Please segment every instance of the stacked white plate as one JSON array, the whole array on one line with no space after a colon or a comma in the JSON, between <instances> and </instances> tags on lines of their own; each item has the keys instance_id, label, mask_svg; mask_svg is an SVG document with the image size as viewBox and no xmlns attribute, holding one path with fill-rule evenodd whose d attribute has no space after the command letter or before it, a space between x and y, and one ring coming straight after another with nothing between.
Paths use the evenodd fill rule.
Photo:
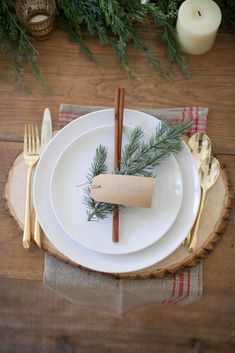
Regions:
<instances>
[{"instance_id":1,"label":"stacked white plate","mask_svg":"<svg viewBox=\"0 0 235 353\"><path fill-rule=\"evenodd\" d=\"M87 221L86 208L82 201L84 194L84 187L78 186L84 183L97 147L100 143L108 148L108 157L107 162L111 172L113 157L113 108L88 114L73 121L64 128L51 140L40 159L35 174L33 191L35 208L42 228L50 242L63 254L74 262L91 269L109 273L120 273L136 271L155 264L169 255L179 246L194 223L200 201L200 187L199 180L195 165L190 152L184 143L182 152L171 156L156 168L156 182L151 209L133 208L125 208L120 211L120 243L112 243L112 217L99 221ZM141 112L125 109L124 116L123 145L127 142L133 128L139 126L144 130L146 138L154 132L160 121L153 117Z\"/></svg>"}]
</instances>

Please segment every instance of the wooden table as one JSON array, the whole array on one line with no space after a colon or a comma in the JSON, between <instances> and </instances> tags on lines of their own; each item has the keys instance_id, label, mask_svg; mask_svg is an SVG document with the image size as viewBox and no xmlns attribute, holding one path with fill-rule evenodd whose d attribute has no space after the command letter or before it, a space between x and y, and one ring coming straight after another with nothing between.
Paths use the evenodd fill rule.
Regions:
<instances>
[{"instance_id":1,"label":"wooden table","mask_svg":"<svg viewBox=\"0 0 235 353\"><path fill-rule=\"evenodd\" d=\"M1 225L0 246L0 352L83 352L166 352L190 352L196 338L198 347L204 343L204 352L232 352L234 343L235 313L234 238L235 222L234 211L222 238L214 250L204 262L203 284L204 290L203 297L197 302L187 307L164 306L133 311L126 318L116 318L109 314L78 306L65 300L42 286L44 255L35 245L28 252L22 248L22 235L1 201L0 218ZM126 86L126 107L138 109L175 107L180 106L209 106L208 134L211 138L215 152L221 160L225 162L233 185L235 181L235 36L227 34L219 34L215 45L211 52L201 56L187 56L187 62L192 71L192 81L187 80L175 67L174 81L168 82L150 68L143 57L135 52L133 48L128 48L129 62L139 75L139 79L128 78L110 48L99 47L95 38L87 38L90 47L104 65L104 73L78 53L77 45L69 42L63 32L55 31L47 41L38 44L40 54L39 63L43 67L45 76L52 90L50 95L34 81L27 67L25 76L29 84L30 91L23 91L13 80L11 67L6 57L0 57L0 136L1 156L0 165L1 171L0 178L2 194L8 172L15 157L22 149L24 123L41 123L43 109L47 105L51 110L55 129L60 102L73 104L113 106L116 86ZM164 63L164 48L156 39L157 35L151 28L145 32L145 40L157 49Z\"/></svg>"}]
</instances>

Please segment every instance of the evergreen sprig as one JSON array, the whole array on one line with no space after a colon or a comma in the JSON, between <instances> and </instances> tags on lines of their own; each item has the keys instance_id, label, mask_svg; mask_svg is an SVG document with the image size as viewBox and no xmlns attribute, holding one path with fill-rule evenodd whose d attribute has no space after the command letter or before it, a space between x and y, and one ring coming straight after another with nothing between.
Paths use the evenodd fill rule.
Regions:
<instances>
[{"instance_id":1,"label":"evergreen sprig","mask_svg":"<svg viewBox=\"0 0 235 353\"><path fill-rule=\"evenodd\" d=\"M118 59L124 67L128 75L137 75L129 65L126 52L128 43L132 43L138 51L142 52L146 57L150 65L162 72L159 61L155 56L152 49L140 40L134 25L138 23L148 23L148 11L146 5L142 5L139 0L131 0L127 1L121 0L69 0L57 0L57 6L59 14L59 25L68 32L70 38L74 40L79 44L81 52L89 59L99 64L98 60L86 45L82 37L82 25L85 25L91 35L98 35L100 44L112 47L116 54Z\"/></svg>"},{"instance_id":2,"label":"evergreen sprig","mask_svg":"<svg viewBox=\"0 0 235 353\"><path fill-rule=\"evenodd\" d=\"M164 0L160 1L155 1L149 4L149 12L152 16L155 23L163 29L162 41L165 42L166 46L167 61L168 65L167 76L170 80L173 78L172 69L174 63L178 64L182 72L186 76L190 78L191 74L186 64L185 57L182 55L179 44L176 37L176 21L178 13L179 1L175 0Z\"/></svg>"},{"instance_id":3,"label":"evergreen sprig","mask_svg":"<svg viewBox=\"0 0 235 353\"><path fill-rule=\"evenodd\" d=\"M87 58L97 63L100 63L84 42L81 29L84 23L91 35L98 35L99 39L101 45L107 45L112 47L116 54L118 59L124 67L128 75L137 75L129 65L127 57L127 44L131 43L139 53L144 54L149 64L167 78L172 80L172 66L174 62L178 64L184 74L189 75L189 71L185 63L183 55L180 52L175 33L175 23L178 11L178 2L175 0L162 0L141 4L141 0L72 0L57 0L57 6L59 14L59 25L68 32L70 38L78 43L81 51ZM153 49L141 40L138 31L137 24L143 24L148 25L152 17L156 25L163 28L163 34L162 38L167 47L167 54L168 66L167 73L163 70L159 60L156 56Z\"/></svg>"},{"instance_id":4,"label":"evergreen sprig","mask_svg":"<svg viewBox=\"0 0 235 353\"><path fill-rule=\"evenodd\" d=\"M6 55L9 59L12 66L14 76L17 81L21 86L25 86L24 75L24 62L26 62L30 68L36 80L42 85L46 88L47 86L45 79L43 78L42 71L37 64L38 52L35 47L33 39L27 34L24 26L19 20L19 19L15 13L14 5L15 1L13 0L2 0L0 3L0 52Z\"/></svg>"},{"instance_id":5,"label":"evergreen sprig","mask_svg":"<svg viewBox=\"0 0 235 353\"><path fill-rule=\"evenodd\" d=\"M154 177L154 168L173 153L178 153L182 148L182 144L181 135L191 127L191 122L186 122L176 125L170 126L168 122L164 121L156 129L155 133L151 135L147 142L145 140L144 131L139 127L134 128L131 133L129 140L122 150L120 170L114 170L114 173L124 175L135 175L147 177ZM85 194L83 200L84 205L87 207L87 211L88 221L104 219L114 211L115 205L107 203L95 201L90 195L90 186L94 177L100 174L107 173L108 169L106 164L107 152L107 148L101 145L96 149L96 153L86 178L88 185L84 190Z\"/></svg>"},{"instance_id":6,"label":"evergreen sprig","mask_svg":"<svg viewBox=\"0 0 235 353\"><path fill-rule=\"evenodd\" d=\"M156 128L155 134L151 135L148 141L144 143L144 133L142 129L138 127L133 130L130 137L129 142L123 149L121 161L120 174L131 175L138 175L148 177L153 177L153 169L157 166L164 160L169 157L171 153L178 153L182 148L181 135L191 126L191 122L186 122L170 127L167 121L163 121L158 129Z\"/></svg>"},{"instance_id":7,"label":"evergreen sprig","mask_svg":"<svg viewBox=\"0 0 235 353\"><path fill-rule=\"evenodd\" d=\"M87 45L83 37L84 30L87 30L90 35L97 36L101 45L110 46L114 51L128 74L138 76L130 66L128 61L127 48L129 44L133 45L137 51L143 54L151 66L158 71L165 77L169 79L173 79L173 66L175 62L180 68L183 74L189 77L190 73L177 41L175 26L178 13L178 8L184 0L151 0L145 4L141 4L141 0L56 0L57 10L57 23L62 29L68 33L69 38L77 43L82 54L99 66L102 65ZM15 78L21 85L25 85L24 76L24 63L28 64L35 78L45 87L48 87L44 78L43 79L42 71L37 64L38 53L33 39L28 35L25 27L19 20L15 12L15 0L0 0L0 52L6 55L10 60ZM161 39L166 44L167 70L163 69L162 65L155 53L155 48L149 47L141 38L139 24L147 26L152 20L162 31ZM222 26L230 32L235 33L235 0L215 0L218 4L222 12Z\"/></svg>"},{"instance_id":8,"label":"evergreen sprig","mask_svg":"<svg viewBox=\"0 0 235 353\"><path fill-rule=\"evenodd\" d=\"M96 219L102 219L106 218L109 214L113 212L114 206L110 204L95 201L90 195L90 186L93 178L98 175L107 173L108 169L106 164L107 152L107 148L101 145L97 147L95 155L88 173L86 174L87 185L84 190L85 194L83 200L84 205L87 207L88 211L87 210L88 221L92 220L95 216Z\"/></svg>"}]
</instances>

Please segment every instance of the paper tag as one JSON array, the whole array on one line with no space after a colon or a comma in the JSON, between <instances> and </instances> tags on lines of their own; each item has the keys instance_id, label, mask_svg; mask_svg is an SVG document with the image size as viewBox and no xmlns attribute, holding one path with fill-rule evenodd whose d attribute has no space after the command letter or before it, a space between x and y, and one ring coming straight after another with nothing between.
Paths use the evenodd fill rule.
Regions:
<instances>
[{"instance_id":1,"label":"paper tag","mask_svg":"<svg viewBox=\"0 0 235 353\"><path fill-rule=\"evenodd\" d=\"M102 202L121 205L126 206L132 206L136 207L149 208L151 207L152 199L155 183L155 178L148 177L132 176L127 175L105 174L101 174L95 177L94 177L92 181L90 195L94 200Z\"/></svg>"}]
</instances>

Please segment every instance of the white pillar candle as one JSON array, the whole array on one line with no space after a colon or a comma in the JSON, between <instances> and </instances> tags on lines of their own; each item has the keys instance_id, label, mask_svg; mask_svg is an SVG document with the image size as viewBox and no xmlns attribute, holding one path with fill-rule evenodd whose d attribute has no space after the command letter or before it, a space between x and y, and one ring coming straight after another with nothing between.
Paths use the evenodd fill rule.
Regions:
<instances>
[{"instance_id":1,"label":"white pillar candle","mask_svg":"<svg viewBox=\"0 0 235 353\"><path fill-rule=\"evenodd\" d=\"M34 16L30 19L31 24L32 23L38 23L43 21L49 17L45 15L36 15Z\"/></svg>"},{"instance_id":2,"label":"white pillar candle","mask_svg":"<svg viewBox=\"0 0 235 353\"><path fill-rule=\"evenodd\" d=\"M202 54L210 50L214 43L218 28L221 22L221 18L222 18L220 9L214 1L210 0L187 0L182 3L179 9L176 27L177 33L177 37L182 49L187 53L197 55Z\"/></svg>"}]
</instances>

